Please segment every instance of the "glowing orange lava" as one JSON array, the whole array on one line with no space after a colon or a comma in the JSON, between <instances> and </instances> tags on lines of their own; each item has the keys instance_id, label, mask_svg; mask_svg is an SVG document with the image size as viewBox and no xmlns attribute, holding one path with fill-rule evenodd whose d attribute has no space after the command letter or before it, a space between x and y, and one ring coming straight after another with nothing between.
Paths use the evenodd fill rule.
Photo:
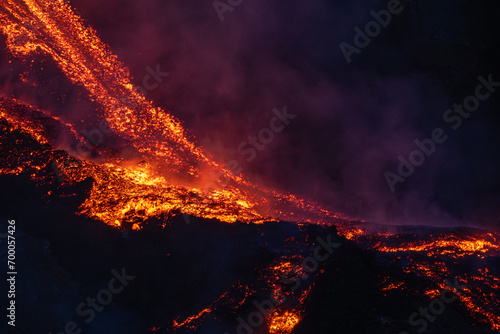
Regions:
<instances>
[{"instance_id":1,"label":"glowing orange lava","mask_svg":"<svg viewBox=\"0 0 500 334\"><path fill-rule=\"evenodd\" d=\"M291 333L293 329L300 321L300 317L292 312L288 311L281 314L277 312L273 313L269 321L269 334L287 334Z\"/></svg>"},{"instance_id":2,"label":"glowing orange lava","mask_svg":"<svg viewBox=\"0 0 500 334\"><path fill-rule=\"evenodd\" d=\"M227 222L261 223L267 221L287 220L297 222L332 223L345 217L302 199L295 195L262 188L250 182L241 175L234 175L200 147L171 113L156 106L135 89L130 72L100 39L92 28L85 26L83 21L64 0L3 0L0 9L0 30L6 38L6 44L11 57L28 62L31 58L40 57L55 64L64 76L87 93L87 99L97 106L97 117L105 119L114 135L127 143L135 154L134 159L126 159L118 155L107 155L96 159L91 156L82 156L69 145L61 147L57 133L71 142L81 142L85 140L80 133L77 125L13 97L0 97L0 129L11 141L0 148L0 174L26 175L38 183L51 184L54 189L74 186L91 179L88 191L77 212L115 227L140 230L148 219L184 214ZM418 261L411 257L405 270L429 278L442 289L451 271L443 259L456 261L471 257L482 258L500 252L500 245L493 234L473 236L437 235L431 240L404 241L394 246L397 236L375 234L372 247L382 253L402 253L420 257ZM289 334L301 320L303 306L312 286L295 293L285 292L280 277L287 272L301 275L301 256L284 256L263 270L258 282L273 294L284 293L292 306L278 306L266 320L270 334ZM500 310L499 302L482 291L482 285L500 292L500 280L485 268L480 268L476 274L465 277L468 288L459 294L459 299L477 319L489 323L493 330L500 331L500 317L489 310ZM200 320L227 306L237 310L258 290L255 286L238 282L211 304L197 314L173 321L173 328L195 328ZM371 237L367 230L347 224L338 224L339 233L352 241ZM402 282L382 287L383 291L404 288ZM436 291L428 290L428 297L435 296ZM61 185L57 181L54 170L61 179Z\"/></svg>"}]
</instances>

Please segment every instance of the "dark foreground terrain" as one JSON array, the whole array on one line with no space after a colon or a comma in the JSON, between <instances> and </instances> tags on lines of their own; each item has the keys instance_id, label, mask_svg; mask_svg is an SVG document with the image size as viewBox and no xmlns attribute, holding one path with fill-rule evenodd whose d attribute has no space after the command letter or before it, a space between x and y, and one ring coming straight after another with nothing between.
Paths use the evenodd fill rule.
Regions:
<instances>
[{"instance_id":1,"label":"dark foreground terrain","mask_svg":"<svg viewBox=\"0 0 500 334\"><path fill-rule=\"evenodd\" d=\"M427 308L434 299L425 292L439 287L431 281L401 269L402 264L397 258L361 247L337 235L335 227L301 226L286 222L271 222L260 225L230 224L190 217L166 217L162 220L148 222L141 231L119 230L74 214L83 197L93 181L89 179L75 186L75 195L61 198L57 194L47 197L47 189L37 186L26 175L14 176L0 176L0 214L2 231L7 231L7 220L15 219L17 247L16 316L15 329L7 325L1 332L30 333L172 333L269 333L268 326L252 327L239 326L238 318L246 319L255 309L251 301L266 299L270 289L261 281L266 269L281 257L311 254L318 245L318 237L340 244L309 279L304 279L301 288L311 287L310 293L300 307L302 318L292 333L416 333L424 328L426 333L494 333L484 324L477 324L460 300L449 302L438 316L429 315L429 322L419 315L413 319L418 325L408 323L409 317L421 307ZM190 325L174 327L188 317L197 314L210 305L217 305ZM7 263L6 239L2 239L2 268ZM488 261L492 272L498 272L498 258ZM392 282L405 282L398 288L385 288ZM291 289L295 282L288 281L283 287ZM446 296L452 300L453 291L451 287ZM2 284L2 296L8 294ZM462 268L465 273L468 269L469 263ZM234 286L247 287L238 290Z\"/></svg>"}]
</instances>

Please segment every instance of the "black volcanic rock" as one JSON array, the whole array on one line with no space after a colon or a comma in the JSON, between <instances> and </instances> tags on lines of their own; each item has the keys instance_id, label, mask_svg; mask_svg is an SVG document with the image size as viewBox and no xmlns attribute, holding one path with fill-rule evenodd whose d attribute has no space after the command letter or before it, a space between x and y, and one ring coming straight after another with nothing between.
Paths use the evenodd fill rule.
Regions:
<instances>
[{"instance_id":1,"label":"black volcanic rock","mask_svg":"<svg viewBox=\"0 0 500 334\"><path fill-rule=\"evenodd\" d=\"M16 331L20 333L59 333L69 321L74 321L84 333L146 333L148 328L160 328L160 333L168 333L174 320L196 314L215 301L237 282L245 282L259 289L264 288L256 281L259 269L268 266L280 256L307 252L303 245L313 245L317 237L330 235L342 245L327 259L324 273L318 276L305 305L304 317L294 330L293 334L310 333L398 333L402 331L415 332L408 322L408 317L420 307L430 304L424 291L436 287L430 282L413 274L403 272L397 260L390 256L361 248L337 235L335 227L323 227L315 225L299 225L286 222L270 222L258 225L237 223L231 224L188 216L188 222L181 216L145 221L143 230L119 230L93 220L75 214L83 197L44 196L53 185L37 185L26 175L14 176L2 175L0 179L0 186L10 191L0 193L1 230L6 231L6 219L15 219L17 228L18 289L16 299L19 303ZM113 296L112 302L101 312L96 312L95 319L87 324L75 309L89 297L95 297L101 289L106 289L113 276L113 269L120 273L122 269L134 278L122 292ZM474 325L466 310L458 302L449 305L437 321L428 327L428 333L492 333L487 328ZM211 333L236 332L235 318L242 312L252 312L252 305L250 300L242 305L236 313L220 310L214 314L218 319L209 318L194 331L182 330L178 333ZM84 194L91 187L93 180L88 179L62 192ZM404 282L406 289L396 289L385 292L381 291L382 283ZM265 294L259 292L258 297L262 299Z\"/></svg>"}]
</instances>

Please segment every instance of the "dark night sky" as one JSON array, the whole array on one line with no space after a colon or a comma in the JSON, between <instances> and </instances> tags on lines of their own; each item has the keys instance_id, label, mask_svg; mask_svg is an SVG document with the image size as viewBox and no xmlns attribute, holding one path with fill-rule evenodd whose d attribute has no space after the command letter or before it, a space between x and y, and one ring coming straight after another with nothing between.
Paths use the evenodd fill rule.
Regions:
<instances>
[{"instance_id":1,"label":"dark night sky","mask_svg":"<svg viewBox=\"0 0 500 334\"><path fill-rule=\"evenodd\" d=\"M342 42L353 44L355 25L362 29L371 19L370 10L380 11L388 6L385 1L356 1L292 0L288 2L247 0L224 14L224 21L220 21L211 1L172 1L168 0L120 1L72 0L71 4L131 70L137 85L141 85L148 65L171 73L160 86L147 94L157 105L168 109L185 124L197 141L222 162L238 160L248 178L265 185L295 192L357 217L382 223L442 224L447 223L498 225L500 192L499 161L499 92L494 94L454 132L442 119L444 111L474 92L478 75L500 80L497 6L495 1L402 1L403 10L348 64L338 45ZM384 179L384 171L397 171L399 154L407 157L416 147L413 140L428 138L433 128L445 128L449 137L404 184L398 184L393 194ZM289 113L297 115L250 163L237 150L239 144L269 125L275 107L281 109L286 105Z\"/></svg>"}]
</instances>

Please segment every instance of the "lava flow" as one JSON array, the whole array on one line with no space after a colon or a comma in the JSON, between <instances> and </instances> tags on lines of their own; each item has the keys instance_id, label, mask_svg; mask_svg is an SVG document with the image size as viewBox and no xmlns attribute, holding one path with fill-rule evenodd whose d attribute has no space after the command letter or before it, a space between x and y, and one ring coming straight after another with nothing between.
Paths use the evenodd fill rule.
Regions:
<instances>
[{"instance_id":1,"label":"lava flow","mask_svg":"<svg viewBox=\"0 0 500 334\"><path fill-rule=\"evenodd\" d=\"M139 164L119 158L105 157L105 161L97 164L88 159L82 163L82 168L72 169L63 175L68 182L76 182L90 176L96 181L89 198L81 207L83 213L112 225L121 225L124 220L139 222L142 218L177 212L225 221L261 222L265 220L282 219L296 220L305 218L314 212L317 218L336 218L341 217L292 195L263 189L224 168L190 140L179 121L160 108L155 107L138 91L133 88L132 79L128 71L99 39L93 30L84 26L81 20L64 1L6 1L0 12L1 29L7 38L7 46L13 56L24 59L31 57L49 57L69 80L87 91L90 99L98 105L111 130L136 150L136 161L145 160L147 164ZM84 140L71 125L56 117L52 117L76 142ZM10 100L4 102L3 113L7 121L17 119L16 110L9 110L9 106L20 102ZM16 128L27 133L33 134L32 123L16 122ZM57 168L63 171L65 166L57 159ZM34 107L23 105L30 111ZM39 143L49 142L47 137ZM13 148L11 154L16 154Z\"/></svg>"},{"instance_id":2,"label":"lava flow","mask_svg":"<svg viewBox=\"0 0 500 334\"><path fill-rule=\"evenodd\" d=\"M1 169L2 174L26 174L39 183L49 183L62 188L77 184L89 178L93 180L91 190L79 209L79 213L117 227L139 229L147 218L165 218L178 213L229 222L237 221L258 223L276 220L294 220L325 221L342 217L293 195L261 188L224 168L190 140L179 121L160 108L155 107L133 88L132 79L128 71L99 39L93 30L85 26L65 1L10 1L5 1L0 11L1 28L6 37L7 47L13 57L26 61L38 57L52 61L69 80L86 91L90 100L98 106L102 118L106 119L111 131L135 150L134 161L112 154L82 156L75 147L85 140L78 132L75 125L15 98L0 98L1 131L3 139ZM289 332L300 319L296 309L282 309L270 315L270 327L273 333ZM174 323L174 327L188 326L211 312L212 306L180 322ZM71 144L57 151L58 137L63 137ZM306 290L296 303L300 305L308 294ZM62 183L57 185L56 175Z\"/></svg>"},{"instance_id":3,"label":"lava flow","mask_svg":"<svg viewBox=\"0 0 500 334\"><path fill-rule=\"evenodd\" d=\"M488 261L500 256L500 248L499 237L493 233L479 230L468 230L461 228L451 231L427 230L423 227L412 233L370 233L367 229L359 228L346 228L346 231L353 230L355 232L345 232L360 244L369 244L371 248L386 254L395 261L404 263L403 270L408 273L413 273L429 279L442 289L447 287L446 280L454 277L459 278L465 288L458 294L458 298L474 317L480 322L486 323L495 331L500 331L500 316L498 312L500 308L500 303L497 297L500 290L500 278L488 269ZM404 286L404 282L394 282L383 287L381 291L389 291L393 289L399 289ZM432 298L436 298L436 290L430 290L426 293ZM466 274L462 271L464 263L471 267Z\"/></svg>"},{"instance_id":4,"label":"lava flow","mask_svg":"<svg viewBox=\"0 0 500 334\"><path fill-rule=\"evenodd\" d=\"M162 108L156 107L134 88L129 71L97 36L94 30L86 26L64 0L4 0L0 9L0 28L6 39L6 45L12 58L26 63L41 58L55 65L67 80L86 92L88 98L96 107L99 119L105 119L113 135L133 152L134 159L120 155L119 149L100 147L83 157L76 147L85 141L77 125L13 96L0 98L0 174L27 175L39 184L49 184L63 196L71 196L75 186L90 180L89 190L78 209L78 213L118 228L140 230L147 220L156 219L166 222L172 216L182 214L228 222L258 223L284 220L302 223L327 224L337 223L340 233L348 239L361 243L368 243L373 249L406 261L405 270L427 278L441 286L450 275L459 275L454 269L458 261L476 259L480 261L499 254L500 248L494 235L485 233L468 236L461 233L428 235L426 239L414 241L406 234L373 233L342 221L345 217L294 195L260 187L225 168L194 142L178 120ZM290 292L281 280L282 276L292 273L300 275L300 264L311 250L303 243L304 249L293 254L284 253L270 265L260 268L249 281L236 283L217 299L193 315L185 314L172 321L172 330L195 330L200 322L217 314L229 314L244 307L252 297L269 298L269 294L286 296L286 303L277 305L266 318L267 331L273 334L290 333L303 317L306 300L321 269L305 280L301 290ZM481 265L475 274L462 276L468 287L458 296L477 321L488 323L493 330L500 330L499 302L491 299L485 291L500 291L500 279ZM380 289L384 292L405 288L401 281Z\"/></svg>"}]
</instances>

